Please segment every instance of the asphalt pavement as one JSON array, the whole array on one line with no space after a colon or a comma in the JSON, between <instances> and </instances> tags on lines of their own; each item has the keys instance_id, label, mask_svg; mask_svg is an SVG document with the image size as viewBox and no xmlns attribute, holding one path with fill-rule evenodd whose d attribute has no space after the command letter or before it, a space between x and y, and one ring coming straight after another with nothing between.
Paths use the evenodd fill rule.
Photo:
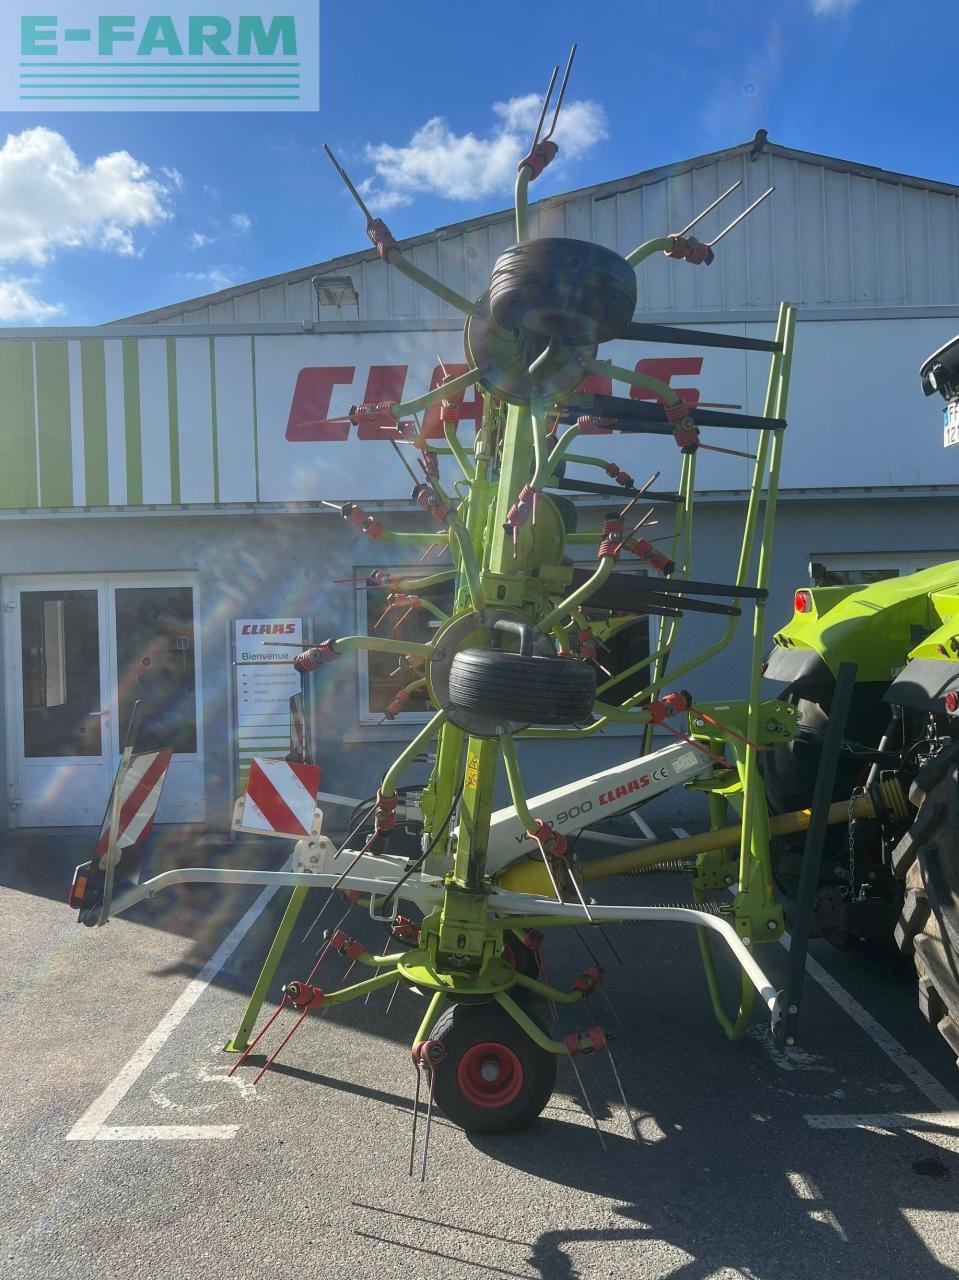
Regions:
<instances>
[{"instance_id":1,"label":"asphalt pavement","mask_svg":"<svg viewBox=\"0 0 959 1280\"><path fill-rule=\"evenodd\" d=\"M557 1092L541 1119L523 1134L473 1139L436 1117L425 1183L407 1176L414 1078L408 1048L423 1002L402 989L387 1015L388 992L308 1018L259 1085L251 1085L262 1055L228 1078L235 1059L222 1050L237 1025L283 905L285 895L192 886L172 891L98 931L80 928L63 901L74 864L89 855L89 834L45 832L0 840L0 906L3 928L0 1275L18 1280L189 1280L410 1277L681 1278L893 1277L920 1280L959 1275L959 1073L946 1045L917 1015L909 973L813 946L820 981L808 981L798 1046L780 1054L759 1019L744 1043L730 1044L712 1019L693 933L679 925L624 927L585 939L605 969L604 995L564 1013L562 1031L598 1022L617 1035L612 1045L640 1136L634 1140L606 1057L583 1058L581 1070L606 1143L598 1139L567 1065L561 1063ZM675 900L684 894L681 878L657 875L609 881L603 901ZM303 938L326 894L304 910L279 977L303 977L318 950L320 929ZM582 938L566 931L550 944L551 977L568 982L591 962ZM203 851L203 861L279 866L289 846L263 843ZM153 864L201 861L187 834L171 832L154 839ZM383 930L354 910L348 931L378 946ZM786 953L773 943L759 953L774 981L784 978ZM263 1043L274 1048L293 1021L286 1010ZM334 982L345 964L339 958L324 974ZM722 966L730 994L736 976Z\"/></svg>"}]
</instances>

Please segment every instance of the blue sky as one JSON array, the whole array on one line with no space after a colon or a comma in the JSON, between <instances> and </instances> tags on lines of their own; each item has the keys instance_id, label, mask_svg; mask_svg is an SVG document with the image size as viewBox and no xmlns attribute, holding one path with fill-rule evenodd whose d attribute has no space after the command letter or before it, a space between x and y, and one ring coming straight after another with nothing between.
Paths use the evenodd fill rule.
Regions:
<instances>
[{"instance_id":1,"label":"blue sky","mask_svg":"<svg viewBox=\"0 0 959 1280\"><path fill-rule=\"evenodd\" d=\"M482 6L366 0L361 4L321 3L320 113L315 114L0 114L0 324L94 324L367 247L362 222L321 152L323 140L331 144L399 238L507 206L516 159L526 148L534 99L574 39L580 47L558 139L562 154L533 189L536 196L596 183L745 141L763 126L777 143L959 184L959 154L954 144L954 5L922 0L907 5L890 0L690 0L672 7L614 0L587 8L583 3L487 0Z\"/></svg>"}]
</instances>

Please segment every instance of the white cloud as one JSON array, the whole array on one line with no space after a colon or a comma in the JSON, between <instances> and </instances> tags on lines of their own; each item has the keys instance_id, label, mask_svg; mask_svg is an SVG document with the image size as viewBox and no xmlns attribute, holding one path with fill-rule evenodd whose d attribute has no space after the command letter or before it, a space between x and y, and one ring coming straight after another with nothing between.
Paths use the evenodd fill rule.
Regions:
<instances>
[{"instance_id":1,"label":"white cloud","mask_svg":"<svg viewBox=\"0 0 959 1280\"><path fill-rule=\"evenodd\" d=\"M215 242L215 238L200 232L194 231L190 233L189 246L192 249L201 249L210 244Z\"/></svg>"},{"instance_id":2,"label":"white cloud","mask_svg":"<svg viewBox=\"0 0 959 1280\"><path fill-rule=\"evenodd\" d=\"M186 187L186 180L180 171L174 167L170 166L162 166L160 171L172 184L178 192L184 191Z\"/></svg>"},{"instance_id":3,"label":"white cloud","mask_svg":"<svg viewBox=\"0 0 959 1280\"><path fill-rule=\"evenodd\" d=\"M213 266L201 271L194 271L181 273L182 277L192 283L203 287L205 292L216 292L230 287L238 282L239 276L236 268L226 265Z\"/></svg>"},{"instance_id":4,"label":"white cloud","mask_svg":"<svg viewBox=\"0 0 959 1280\"><path fill-rule=\"evenodd\" d=\"M32 292L31 287L35 282L28 279L11 279L0 279L0 323L9 324L20 322L31 324L42 324L61 314L65 310L62 306L46 303Z\"/></svg>"},{"instance_id":5,"label":"white cloud","mask_svg":"<svg viewBox=\"0 0 959 1280\"><path fill-rule=\"evenodd\" d=\"M831 15L849 12L858 2L858 0L811 0L812 10L816 15Z\"/></svg>"},{"instance_id":6,"label":"white cloud","mask_svg":"<svg viewBox=\"0 0 959 1280\"><path fill-rule=\"evenodd\" d=\"M250 218L247 214L241 212L231 215L230 220L230 224L235 231L241 234L249 232L252 226L252 222Z\"/></svg>"},{"instance_id":7,"label":"white cloud","mask_svg":"<svg viewBox=\"0 0 959 1280\"><path fill-rule=\"evenodd\" d=\"M541 110L541 99L533 93L492 105L497 122L486 138L470 133L458 136L440 115L432 118L414 132L408 144L398 147L386 143L366 145L365 154L376 172L361 185L362 192L369 197L379 211L410 203L416 194L429 193L453 200L471 200L508 192L514 184L517 163L527 151ZM594 102L586 100L564 104L554 137L563 159L575 159L608 135L603 107Z\"/></svg>"},{"instance_id":8,"label":"white cloud","mask_svg":"<svg viewBox=\"0 0 959 1280\"><path fill-rule=\"evenodd\" d=\"M91 165L84 165L61 134L40 126L8 137L0 151L0 260L25 261L37 266L47 263L59 248L91 247L125 256L135 256L134 229L155 227L170 217L170 187L150 176L150 169L123 150L98 157Z\"/></svg>"}]
</instances>

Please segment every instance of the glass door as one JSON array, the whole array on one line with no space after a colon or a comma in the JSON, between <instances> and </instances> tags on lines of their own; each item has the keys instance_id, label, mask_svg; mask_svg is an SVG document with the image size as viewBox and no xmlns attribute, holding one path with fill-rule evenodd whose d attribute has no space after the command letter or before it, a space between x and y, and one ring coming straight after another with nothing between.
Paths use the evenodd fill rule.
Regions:
<instances>
[{"instance_id":1,"label":"glass door","mask_svg":"<svg viewBox=\"0 0 959 1280\"><path fill-rule=\"evenodd\" d=\"M187 576L156 576L150 577L114 576L107 579L110 620L110 659L115 713L111 732L113 752L121 752L137 704L134 745L138 753L172 747L175 753L165 782L157 817L159 822L193 822L204 818L202 732L199 714L200 696L196 643L195 586Z\"/></svg>"},{"instance_id":2,"label":"glass door","mask_svg":"<svg viewBox=\"0 0 959 1280\"><path fill-rule=\"evenodd\" d=\"M157 821L194 822L204 819L204 803L200 673L196 650L196 590L189 575L158 575L7 579L4 589L9 804L12 826L87 826L101 823L135 707L139 702L133 744L137 753L172 747L175 753L164 785Z\"/></svg>"},{"instance_id":3,"label":"glass door","mask_svg":"<svg viewBox=\"0 0 959 1280\"><path fill-rule=\"evenodd\" d=\"M13 747L9 782L12 818L15 825L89 825L101 822L115 767L112 745L112 708L109 693L109 656L104 627L106 597L103 585L87 580L20 580L5 592L8 682L8 739Z\"/></svg>"}]
</instances>

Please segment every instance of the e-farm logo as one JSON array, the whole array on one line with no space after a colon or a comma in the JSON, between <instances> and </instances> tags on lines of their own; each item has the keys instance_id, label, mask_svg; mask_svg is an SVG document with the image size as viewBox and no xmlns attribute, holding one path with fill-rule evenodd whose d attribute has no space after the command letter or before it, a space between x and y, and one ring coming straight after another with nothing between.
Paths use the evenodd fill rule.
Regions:
<instances>
[{"instance_id":1,"label":"e-farm logo","mask_svg":"<svg viewBox=\"0 0 959 1280\"><path fill-rule=\"evenodd\" d=\"M120 0L70 0L5 4L0 24L0 110L32 111L318 111L318 0L278 0L266 6L245 0L215 0L208 5L192 0L160 0L155 9L151 3L125 4Z\"/></svg>"}]
</instances>

